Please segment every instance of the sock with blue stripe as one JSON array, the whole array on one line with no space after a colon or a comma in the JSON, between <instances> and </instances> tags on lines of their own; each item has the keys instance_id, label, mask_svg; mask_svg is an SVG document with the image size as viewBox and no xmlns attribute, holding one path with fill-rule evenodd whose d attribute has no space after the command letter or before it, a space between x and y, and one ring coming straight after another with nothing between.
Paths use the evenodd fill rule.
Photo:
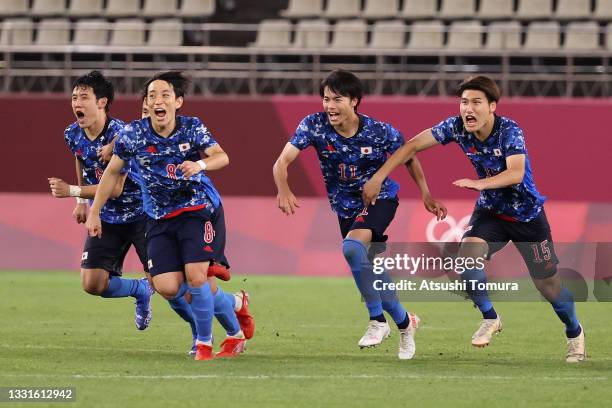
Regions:
<instances>
[{"instance_id":1,"label":"sock with blue stripe","mask_svg":"<svg viewBox=\"0 0 612 408\"><path fill-rule=\"evenodd\" d=\"M234 294L225 294L220 287L217 287L217 291L214 295L214 314L217 319L223 328L225 329L228 336L234 336L238 334L240 330L240 327L234 310L235 302Z\"/></svg>"},{"instance_id":2,"label":"sock with blue stripe","mask_svg":"<svg viewBox=\"0 0 612 408\"><path fill-rule=\"evenodd\" d=\"M342 248L344 256L349 265L356 284L364 300L370 316L370 320L377 320L376 318L383 314L383 309L380 294L374 289L373 284L375 275L372 270L372 265L368 258L368 251L366 247L361 241L348 238L344 239Z\"/></svg>"},{"instance_id":3,"label":"sock with blue stripe","mask_svg":"<svg viewBox=\"0 0 612 408\"><path fill-rule=\"evenodd\" d=\"M489 298L488 293L485 289L481 290L477 288L472 289L472 281L477 281L476 285L479 283L486 284L487 281L484 269L467 269L462 275L462 279L466 282L467 292L470 298L478 308L482 314L484 319L495 319L498 317L492 303Z\"/></svg>"},{"instance_id":4,"label":"sock with blue stripe","mask_svg":"<svg viewBox=\"0 0 612 408\"><path fill-rule=\"evenodd\" d=\"M110 276L107 289L99 296L106 298L118 298L131 296L136 297L145 296L148 289L140 279L127 279L114 276Z\"/></svg>"},{"instance_id":5,"label":"sock with blue stripe","mask_svg":"<svg viewBox=\"0 0 612 408\"><path fill-rule=\"evenodd\" d=\"M563 323L565 324L566 330L566 334L568 338L574 338L580 335L581 331L581 327L576 315L574 299L572 294L566 287L562 287L558 297L554 302L550 302L555 312Z\"/></svg>"},{"instance_id":6,"label":"sock with blue stripe","mask_svg":"<svg viewBox=\"0 0 612 408\"><path fill-rule=\"evenodd\" d=\"M197 332L197 340L201 342L208 343L212 342L212 321L214 313L214 301L210 286L207 281L199 287L193 287L189 286L189 290L192 296L191 308L193 313Z\"/></svg>"}]
</instances>

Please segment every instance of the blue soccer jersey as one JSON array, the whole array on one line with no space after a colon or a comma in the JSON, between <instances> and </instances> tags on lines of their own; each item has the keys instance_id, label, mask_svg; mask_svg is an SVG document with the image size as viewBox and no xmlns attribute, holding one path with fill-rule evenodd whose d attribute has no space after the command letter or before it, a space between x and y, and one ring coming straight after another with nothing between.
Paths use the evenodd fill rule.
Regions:
<instances>
[{"instance_id":1,"label":"blue soccer jersey","mask_svg":"<svg viewBox=\"0 0 612 408\"><path fill-rule=\"evenodd\" d=\"M172 134L166 138L159 135L152 128L150 118L146 118L132 122L124 127L115 144L114 153L127 162L134 160L138 167L141 181L145 212L154 219L160 219L188 208L207 208L211 213L220 205L220 196L208 177L201 172L185 180L178 166L185 161L200 161L199 152L217 144L211 134L198 118L176 116L177 125Z\"/></svg>"},{"instance_id":2,"label":"blue soccer jersey","mask_svg":"<svg viewBox=\"0 0 612 408\"><path fill-rule=\"evenodd\" d=\"M435 139L443 145L455 141L461 148L472 163L480 179L494 176L506 170L506 158L513 155L525 154L525 173L522 183L499 189L482 190L476 204L478 208L482 208L498 214L506 216L521 222L528 222L535 218L541 211L545 198L538 191L533 180L532 173L522 129L513 120L503 117L495 116L495 122L491 135L483 142L479 141L474 134L465 132L461 116L455 116L447 119L432 128L432 133Z\"/></svg>"},{"instance_id":3,"label":"blue soccer jersey","mask_svg":"<svg viewBox=\"0 0 612 408\"><path fill-rule=\"evenodd\" d=\"M289 142L300 150L313 146L317 152L331 207L341 218L353 218L363 209L363 204L361 194L363 186L384 163L388 155L396 151L404 142L403 135L389 124L377 121L364 115L359 115L360 124L356 134L349 138L339 135L329 121L326 113L322 112L310 115L303 119ZM390 199L396 197L399 188L399 184L387 178L382 185L378 199Z\"/></svg>"},{"instance_id":4,"label":"blue soccer jersey","mask_svg":"<svg viewBox=\"0 0 612 408\"><path fill-rule=\"evenodd\" d=\"M76 122L67 127L64 133L64 138L70 150L81 163L83 182L87 185L98 185L106 165L101 162L97 154L97 149L111 142L114 137L123 129L124 122L109 117L101 134L93 141L88 138L83 129L80 128ZM137 173L131 168L125 182L123 192L119 197L108 200L100 213L100 219L105 222L113 224L120 224L132 222L142 218L144 213L141 193Z\"/></svg>"}]
</instances>

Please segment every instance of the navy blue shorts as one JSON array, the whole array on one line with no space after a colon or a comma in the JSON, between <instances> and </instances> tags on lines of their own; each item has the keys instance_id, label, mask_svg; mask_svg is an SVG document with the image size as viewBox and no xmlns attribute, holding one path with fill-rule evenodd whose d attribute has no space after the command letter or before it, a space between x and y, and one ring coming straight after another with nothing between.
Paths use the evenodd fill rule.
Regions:
<instances>
[{"instance_id":1,"label":"navy blue shorts","mask_svg":"<svg viewBox=\"0 0 612 408\"><path fill-rule=\"evenodd\" d=\"M148 272L147 263L147 255L145 235L146 219L124 224L113 224L102 222L102 238L87 236L82 255L81 268L86 269L103 269L107 271L112 275L121 276L123 263L126 256L131 245L133 245L145 271Z\"/></svg>"},{"instance_id":2,"label":"navy blue shorts","mask_svg":"<svg viewBox=\"0 0 612 408\"><path fill-rule=\"evenodd\" d=\"M152 276L167 272L184 271L184 264L211 261L215 261L230 267L224 254L226 238L226 233L223 209L221 205L210 215L206 209L185 212L173 218L156 220L150 218L147 223L147 242L148 264L149 270Z\"/></svg>"},{"instance_id":3,"label":"navy blue shorts","mask_svg":"<svg viewBox=\"0 0 612 408\"><path fill-rule=\"evenodd\" d=\"M351 230L358 229L370 229L372 232L372 243L383 243L387 241L388 236L384 234L394 217L399 203L398 198L393 199L382 199L376 200L376 205L370 205L363 211L356 216L351 218L344 218L338 217L342 238L345 238Z\"/></svg>"},{"instance_id":4,"label":"navy blue shorts","mask_svg":"<svg viewBox=\"0 0 612 408\"><path fill-rule=\"evenodd\" d=\"M502 219L497 215L486 210L477 208L472 215L468 228L463 237L476 237L485 240L489 245L488 258L501 249L510 241L514 243L526 264L531 276L536 279L548 278L554 275L557 270L556 266L559 262L555 251L550 227L544 210L535 218L528 222L519 222Z\"/></svg>"}]
</instances>

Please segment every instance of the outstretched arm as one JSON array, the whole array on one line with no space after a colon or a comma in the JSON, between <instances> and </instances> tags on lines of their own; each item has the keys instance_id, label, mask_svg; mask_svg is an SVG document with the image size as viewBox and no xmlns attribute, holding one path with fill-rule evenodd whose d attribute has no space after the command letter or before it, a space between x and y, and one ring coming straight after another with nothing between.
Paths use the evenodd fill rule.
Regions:
<instances>
[{"instance_id":1,"label":"outstretched arm","mask_svg":"<svg viewBox=\"0 0 612 408\"><path fill-rule=\"evenodd\" d=\"M412 178L415 182L420 190L422 199L426 209L426 210L437 216L437 220L441 220L445 218L448 212L446 207L441 203L433 199L429 190L425 176L421 164L415 155L414 157L407 162L406 166Z\"/></svg>"},{"instance_id":2,"label":"outstretched arm","mask_svg":"<svg viewBox=\"0 0 612 408\"><path fill-rule=\"evenodd\" d=\"M430 128L422 132L402 146L388 158L384 165L368 180L364 186L362 196L365 208L371 204L375 204L376 199L380 191L383 182L393 170L414 157L416 153L424 150L438 144L437 140L434 138Z\"/></svg>"},{"instance_id":3,"label":"outstretched arm","mask_svg":"<svg viewBox=\"0 0 612 408\"><path fill-rule=\"evenodd\" d=\"M111 196L114 189L122 176L121 171L126 162L116 155L113 155L108 165L105 170L101 179L98 185L94 200L90 210L88 219L86 225L90 236L96 236L101 237L102 233L102 228L99 214L102 208Z\"/></svg>"},{"instance_id":4,"label":"outstretched arm","mask_svg":"<svg viewBox=\"0 0 612 408\"><path fill-rule=\"evenodd\" d=\"M291 215L295 213L295 209L300 207L296 198L290 189L288 181L288 166L296 159L300 152L299 149L290 143L287 143L273 166L273 174L278 193L277 196L278 207L285 215Z\"/></svg>"},{"instance_id":5,"label":"outstretched arm","mask_svg":"<svg viewBox=\"0 0 612 408\"><path fill-rule=\"evenodd\" d=\"M480 191L490 189L495 189L508 187L516 184L520 184L523 180L525 172L525 154L517 154L506 157L506 170L494 176L476 180L468 179L462 179L454 181L453 184L458 187Z\"/></svg>"}]
</instances>

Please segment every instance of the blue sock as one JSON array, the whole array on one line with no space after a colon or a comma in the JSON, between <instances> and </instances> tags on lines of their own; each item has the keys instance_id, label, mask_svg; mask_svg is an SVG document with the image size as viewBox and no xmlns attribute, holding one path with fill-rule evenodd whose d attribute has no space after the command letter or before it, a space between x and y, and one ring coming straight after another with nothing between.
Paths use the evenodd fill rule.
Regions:
<instances>
[{"instance_id":1,"label":"blue sock","mask_svg":"<svg viewBox=\"0 0 612 408\"><path fill-rule=\"evenodd\" d=\"M228 336L235 336L241 330L234 309L235 303L235 299L233 295L224 293L220 287L217 287L217 291L214 295L214 314L217 319L223 328L225 329Z\"/></svg>"},{"instance_id":2,"label":"blue sock","mask_svg":"<svg viewBox=\"0 0 612 408\"><path fill-rule=\"evenodd\" d=\"M191 309L191 305L187 302L183 296L184 293L168 301L171 307L176 313L178 315L190 325L192 332L193 337L197 336L197 332L194 318L193 313Z\"/></svg>"},{"instance_id":3,"label":"blue sock","mask_svg":"<svg viewBox=\"0 0 612 408\"><path fill-rule=\"evenodd\" d=\"M467 291L470 298L478 308L482 314L484 319L497 319L497 314L489 298L486 289L480 290L476 288L472 291L472 283L468 281L478 281L476 282L486 284L487 281L485 273L483 269L468 269L461 275L462 279L466 281Z\"/></svg>"},{"instance_id":4,"label":"blue sock","mask_svg":"<svg viewBox=\"0 0 612 408\"><path fill-rule=\"evenodd\" d=\"M361 241L348 238L344 239L342 248L344 256L349 265L356 284L364 300L371 319L382 314L383 310L380 294L374 289L373 284L375 279L375 275L372 270L372 266L368 258L368 252L366 247Z\"/></svg>"},{"instance_id":5,"label":"blue sock","mask_svg":"<svg viewBox=\"0 0 612 408\"><path fill-rule=\"evenodd\" d=\"M193 313L197 332L197 340L204 342L210 342L212 339L212 321L214 313L214 305L213 296L208 282L205 282L201 287L189 287L189 290L192 296L191 308Z\"/></svg>"},{"instance_id":6,"label":"blue sock","mask_svg":"<svg viewBox=\"0 0 612 408\"><path fill-rule=\"evenodd\" d=\"M567 288L562 287L558 297L554 302L550 302L555 312L563 323L565 324L566 330L566 334L568 338L574 338L581 334L580 324L576 316L575 307L573 296Z\"/></svg>"},{"instance_id":7,"label":"blue sock","mask_svg":"<svg viewBox=\"0 0 612 408\"><path fill-rule=\"evenodd\" d=\"M115 276L110 276L107 289L99 296L106 298L118 298L132 296L134 297L145 296L147 288L142 283L139 279L126 279Z\"/></svg>"},{"instance_id":8,"label":"blue sock","mask_svg":"<svg viewBox=\"0 0 612 408\"><path fill-rule=\"evenodd\" d=\"M407 319L407 312L397 298L397 294L395 290L385 290L381 291L382 307L392 318L393 320L400 329L403 329L407 327L408 320ZM383 283L389 283L393 282L389 274L386 271L379 275L381 280L382 278ZM405 324L407 325L404 327L400 327L398 326Z\"/></svg>"}]
</instances>

